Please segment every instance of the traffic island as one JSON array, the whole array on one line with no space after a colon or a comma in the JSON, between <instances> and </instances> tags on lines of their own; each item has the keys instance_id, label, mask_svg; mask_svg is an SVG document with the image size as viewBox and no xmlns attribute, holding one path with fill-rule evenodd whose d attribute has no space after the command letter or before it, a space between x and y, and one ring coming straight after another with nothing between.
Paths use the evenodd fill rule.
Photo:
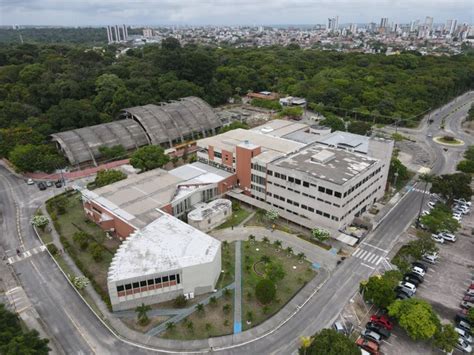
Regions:
<instances>
[{"instance_id":1,"label":"traffic island","mask_svg":"<svg viewBox=\"0 0 474 355\"><path fill-rule=\"evenodd\" d=\"M461 140L457 138L450 136L437 136L439 137L434 137L433 140L434 141L439 144L447 146L462 146L465 144L464 141Z\"/></svg>"}]
</instances>

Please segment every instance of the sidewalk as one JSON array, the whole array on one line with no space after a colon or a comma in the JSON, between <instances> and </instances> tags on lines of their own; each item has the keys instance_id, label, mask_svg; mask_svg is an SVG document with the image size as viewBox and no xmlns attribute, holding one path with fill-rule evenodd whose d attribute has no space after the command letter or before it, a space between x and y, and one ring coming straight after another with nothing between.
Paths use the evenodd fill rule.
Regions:
<instances>
[{"instance_id":1,"label":"sidewalk","mask_svg":"<svg viewBox=\"0 0 474 355\"><path fill-rule=\"evenodd\" d=\"M234 334L242 332L242 281L241 276L242 272L241 259L241 241L237 241L235 244L235 280L234 303Z\"/></svg>"}]
</instances>

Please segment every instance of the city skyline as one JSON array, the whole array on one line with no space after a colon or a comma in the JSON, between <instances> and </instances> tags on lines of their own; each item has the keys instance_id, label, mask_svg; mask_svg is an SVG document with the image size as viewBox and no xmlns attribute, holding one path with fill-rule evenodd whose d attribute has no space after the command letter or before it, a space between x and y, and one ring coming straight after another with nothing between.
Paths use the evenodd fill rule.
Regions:
<instances>
[{"instance_id":1,"label":"city skyline","mask_svg":"<svg viewBox=\"0 0 474 355\"><path fill-rule=\"evenodd\" d=\"M40 1L36 0L6 0L0 4L0 25L98 26L113 23L124 23L128 25L223 25L270 25L327 24L327 18L339 17L338 24L380 22L380 18L388 18L389 23L409 23L418 18L422 23L428 15L432 19L434 24L443 23L451 19L457 19L458 23L472 23L474 7L470 1L463 0L451 1L413 1L407 0L394 3L387 1L378 2L361 0L353 1L346 0L313 2L305 0L287 1L278 1L263 4L245 0L240 2L209 0L204 1L192 0L182 1L178 4L169 0L152 1L146 0L131 3L118 0L106 0L99 3L90 1L86 1L64 5L53 0Z\"/></svg>"}]
</instances>

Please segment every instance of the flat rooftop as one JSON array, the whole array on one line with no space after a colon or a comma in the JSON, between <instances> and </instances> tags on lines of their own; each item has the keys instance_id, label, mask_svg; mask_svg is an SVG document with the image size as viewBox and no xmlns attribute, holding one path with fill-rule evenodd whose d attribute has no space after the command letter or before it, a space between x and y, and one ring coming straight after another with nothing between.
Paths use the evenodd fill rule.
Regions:
<instances>
[{"instance_id":1,"label":"flat rooftop","mask_svg":"<svg viewBox=\"0 0 474 355\"><path fill-rule=\"evenodd\" d=\"M83 195L87 198L103 206L109 210L127 221L137 228L143 228L161 215L155 210L164 206L170 202L174 197L177 185L186 180L175 176L164 170L160 169L155 169L150 171L130 176L126 179L92 191L88 190L82 191Z\"/></svg>"},{"instance_id":2,"label":"flat rooftop","mask_svg":"<svg viewBox=\"0 0 474 355\"><path fill-rule=\"evenodd\" d=\"M120 281L164 272L178 270L196 265L212 262L219 251L221 243L215 239L178 219L163 212L159 212L159 217L147 226L131 235L122 243L112 260L108 275L108 281Z\"/></svg>"},{"instance_id":3,"label":"flat rooftop","mask_svg":"<svg viewBox=\"0 0 474 355\"><path fill-rule=\"evenodd\" d=\"M343 185L349 181L354 177L360 174L378 161L363 155L354 153L340 149L326 147L316 143L297 152L275 161L271 164L285 168L302 172L319 179L325 180L339 185Z\"/></svg>"},{"instance_id":4,"label":"flat rooftop","mask_svg":"<svg viewBox=\"0 0 474 355\"><path fill-rule=\"evenodd\" d=\"M230 200L224 199L217 199L207 203L203 203L196 206L194 210L190 211L188 214L188 219L191 219L195 221L202 221L210 216L219 212L226 209L231 208L232 204Z\"/></svg>"},{"instance_id":5,"label":"flat rooftop","mask_svg":"<svg viewBox=\"0 0 474 355\"><path fill-rule=\"evenodd\" d=\"M337 131L318 139L319 143L330 146L339 147L345 149L351 149L355 151L360 153L367 154L369 150L369 143L371 138L367 136L363 136L347 132Z\"/></svg>"},{"instance_id":6,"label":"flat rooftop","mask_svg":"<svg viewBox=\"0 0 474 355\"><path fill-rule=\"evenodd\" d=\"M155 169L144 173L131 175L126 179L95 190L82 190L83 196L103 206L115 214L124 219L137 228L142 228L156 219L159 215L156 210L192 192L199 186L217 183L227 178L232 174L199 162L190 163L169 171Z\"/></svg>"},{"instance_id":7,"label":"flat rooftop","mask_svg":"<svg viewBox=\"0 0 474 355\"><path fill-rule=\"evenodd\" d=\"M287 154L302 148L304 144L283 138L275 137L253 130L235 129L215 136L202 139L198 141L197 146L206 148L211 146L220 150L226 150L231 152L235 152L235 147L244 142L247 141L251 144L259 146L264 150L271 150L282 153Z\"/></svg>"},{"instance_id":8,"label":"flat rooftop","mask_svg":"<svg viewBox=\"0 0 474 355\"><path fill-rule=\"evenodd\" d=\"M301 123L284 120L279 119L275 119L267 122L264 124L253 128L250 130L276 137L282 137L289 134L296 132L305 130L309 128L309 126L305 124Z\"/></svg>"}]
</instances>

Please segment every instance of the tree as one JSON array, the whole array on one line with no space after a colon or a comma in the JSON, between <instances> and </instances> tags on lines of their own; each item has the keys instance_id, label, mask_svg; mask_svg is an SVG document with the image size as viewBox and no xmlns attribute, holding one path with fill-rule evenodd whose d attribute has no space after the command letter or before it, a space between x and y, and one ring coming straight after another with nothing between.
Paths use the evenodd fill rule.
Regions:
<instances>
[{"instance_id":1,"label":"tree","mask_svg":"<svg viewBox=\"0 0 474 355\"><path fill-rule=\"evenodd\" d=\"M361 135L366 135L370 134L371 130L371 124L367 122L363 121L351 121L348 126L347 129L348 132Z\"/></svg>"},{"instance_id":2,"label":"tree","mask_svg":"<svg viewBox=\"0 0 474 355\"><path fill-rule=\"evenodd\" d=\"M0 157L8 157L10 151L14 149L16 145L21 145L32 144L37 145L42 143L44 139L43 135L29 127L19 126L21 127L14 127L6 129L0 129Z\"/></svg>"},{"instance_id":3,"label":"tree","mask_svg":"<svg viewBox=\"0 0 474 355\"><path fill-rule=\"evenodd\" d=\"M90 282L89 279L84 276L76 276L72 278L72 282L76 288L80 290L83 289L88 286Z\"/></svg>"},{"instance_id":4,"label":"tree","mask_svg":"<svg viewBox=\"0 0 474 355\"><path fill-rule=\"evenodd\" d=\"M99 151L104 159L104 160L108 162L125 158L127 153L126 149L121 145L119 144L120 145L115 145L110 147L106 146L103 146L99 147Z\"/></svg>"},{"instance_id":5,"label":"tree","mask_svg":"<svg viewBox=\"0 0 474 355\"><path fill-rule=\"evenodd\" d=\"M265 213L265 217L272 223L278 219L279 218L279 214L278 211L274 210L269 210Z\"/></svg>"},{"instance_id":6,"label":"tree","mask_svg":"<svg viewBox=\"0 0 474 355\"><path fill-rule=\"evenodd\" d=\"M230 124L221 128L220 128L218 133L221 134L232 130L239 129L248 129L249 127L246 123L238 121L235 121Z\"/></svg>"},{"instance_id":7,"label":"tree","mask_svg":"<svg viewBox=\"0 0 474 355\"><path fill-rule=\"evenodd\" d=\"M178 308L182 308L186 307L188 301L185 296L181 294L176 297L173 302L174 306L174 307Z\"/></svg>"},{"instance_id":8,"label":"tree","mask_svg":"<svg viewBox=\"0 0 474 355\"><path fill-rule=\"evenodd\" d=\"M298 350L300 355L338 355L342 354L347 355L356 355L360 354L360 348L354 343L355 342L343 334L339 333L332 329L322 329L319 333L314 334L310 343L306 340Z\"/></svg>"},{"instance_id":9,"label":"tree","mask_svg":"<svg viewBox=\"0 0 474 355\"><path fill-rule=\"evenodd\" d=\"M392 157L390 164L388 176L388 181L395 184L395 180L399 181L400 182L407 180L409 176L408 169L401 162L398 158L394 157Z\"/></svg>"},{"instance_id":10,"label":"tree","mask_svg":"<svg viewBox=\"0 0 474 355\"><path fill-rule=\"evenodd\" d=\"M215 307L217 304L217 298L215 296L211 296L213 297L210 297L209 302L209 304L213 307Z\"/></svg>"},{"instance_id":11,"label":"tree","mask_svg":"<svg viewBox=\"0 0 474 355\"><path fill-rule=\"evenodd\" d=\"M474 160L461 160L457 165L456 169L461 172L469 174L474 174Z\"/></svg>"},{"instance_id":12,"label":"tree","mask_svg":"<svg viewBox=\"0 0 474 355\"><path fill-rule=\"evenodd\" d=\"M49 340L40 338L39 333L35 330L24 330L17 316L13 313L6 309L4 304L0 304L0 353L8 355L19 354L24 354L47 355L51 349L48 346Z\"/></svg>"},{"instance_id":13,"label":"tree","mask_svg":"<svg viewBox=\"0 0 474 355\"><path fill-rule=\"evenodd\" d=\"M271 262L266 265L265 270L265 275L267 278L275 283L281 280L285 277L286 274L284 269L281 263L275 262Z\"/></svg>"},{"instance_id":14,"label":"tree","mask_svg":"<svg viewBox=\"0 0 474 355\"><path fill-rule=\"evenodd\" d=\"M306 257L305 253L301 252L297 254L297 256L300 261L304 261Z\"/></svg>"},{"instance_id":15,"label":"tree","mask_svg":"<svg viewBox=\"0 0 474 355\"><path fill-rule=\"evenodd\" d=\"M255 293L258 300L261 304L265 305L270 303L274 300L276 293L276 289L275 285L273 281L269 279L261 279L257 284L255 289Z\"/></svg>"},{"instance_id":16,"label":"tree","mask_svg":"<svg viewBox=\"0 0 474 355\"><path fill-rule=\"evenodd\" d=\"M426 340L432 338L436 333L440 326L439 320L429 303L423 300L415 298L409 298L411 299L397 300L388 306L389 315L396 318L401 326L413 340Z\"/></svg>"},{"instance_id":17,"label":"tree","mask_svg":"<svg viewBox=\"0 0 474 355\"><path fill-rule=\"evenodd\" d=\"M454 329L453 324L443 324L437 331L434 336L433 340L433 344L438 348L442 350L447 353L450 353L454 348L458 341L459 335Z\"/></svg>"},{"instance_id":18,"label":"tree","mask_svg":"<svg viewBox=\"0 0 474 355\"><path fill-rule=\"evenodd\" d=\"M65 161L63 157L59 155L53 147L46 145L37 145L28 144L24 145L17 145L9 152L9 159L12 164L14 164L17 169L22 172L30 172L41 171L50 173L56 169L61 168L65 166Z\"/></svg>"},{"instance_id":19,"label":"tree","mask_svg":"<svg viewBox=\"0 0 474 355\"><path fill-rule=\"evenodd\" d=\"M470 308L468 312L468 317L469 321L471 324L474 323L474 308Z\"/></svg>"},{"instance_id":20,"label":"tree","mask_svg":"<svg viewBox=\"0 0 474 355\"><path fill-rule=\"evenodd\" d=\"M224 314L229 314L231 310L231 308L232 308L230 304L226 304L223 306L223 310Z\"/></svg>"},{"instance_id":21,"label":"tree","mask_svg":"<svg viewBox=\"0 0 474 355\"><path fill-rule=\"evenodd\" d=\"M89 245L88 250L89 252L94 260L94 261L98 262L102 261L103 257L102 250L102 246L100 245L96 242L93 242Z\"/></svg>"},{"instance_id":22,"label":"tree","mask_svg":"<svg viewBox=\"0 0 474 355\"><path fill-rule=\"evenodd\" d=\"M402 274L398 271L387 271L382 275L378 275L370 277L368 281L362 282L360 287L363 294L364 300L368 301L381 308L386 308L395 300L396 294L394 290L398 283L402 279Z\"/></svg>"},{"instance_id":23,"label":"tree","mask_svg":"<svg viewBox=\"0 0 474 355\"><path fill-rule=\"evenodd\" d=\"M176 326L175 325L174 323L170 321L170 322L167 323L166 328L166 329L170 332L174 331Z\"/></svg>"},{"instance_id":24,"label":"tree","mask_svg":"<svg viewBox=\"0 0 474 355\"><path fill-rule=\"evenodd\" d=\"M315 228L311 230L311 233L312 237L320 242L325 242L330 237L330 233L326 230L319 228Z\"/></svg>"},{"instance_id":25,"label":"tree","mask_svg":"<svg viewBox=\"0 0 474 355\"><path fill-rule=\"evenodd\" d=\"M38 228L39 228L44 231L45 227L48 225L49 221L49 220L46 216L42 215L36 215L32 218L31 223L31 224Z\"/></svg>"},{"instance_id":26,"label":"tree","mask_svg":"<svg viewBox=\"0 0 474 355\"><path fill-rule=\"evenodd\" d=\"M75 232L73 236L73 241L77 244L78 244L81 250L85 250L88 248L89 244L89 235L86 233L82 231L77 231L79 232Z\"/></svg>"},{"instance_id":27,"label":"tree","mask_svg":"<svg viewBox=\"0 0 474 355\"><path fill-rule=\"evenodd\" d=\"M299 107L284 107L279 114L279 116L283 117L287 117L291 119L299 119L303 114L303 108Z\"/></svg>"},{"instance_id":28,"label":"tree","mask_svg":"<svg viewBox=\"0 0 474 355\"><path fill-rule=\"evenodd\" d=\"M205 313L204 312L204 305L202 303L198 303L196 306L196 311L201 314Z\"/></svg>"},{"instance_id":29,"label":"tree","mask_svg":"<svg viewBox=\"0 0 474 355\"><path fill-rule=\"evenodd\" d=\"M433 179L432 186L430 190L431 193L436 193L442 196L446 200L447 204L451 204L454 199L463 198L470 201L472 195L472 191L470 186L472 177L468 174L460 173L453 174L438 176Z\"/></svg>"},{"instance_id":30,"label":"tree","mask_svg":"<svg viewBox=\"0 0 474 355\"><path fill-rule=\"evenodd\" d=\"M456 232L460 226L459 222L452 217L452 212L446 206L441 204L437 204L430 212L430 213L420 218L420 221L430 232L435 233L442 231Z\"/></svg>"},{"instance_id":31,"label":"tree","mask_svg":"<svg viewBox=\"0 0 474 355\"><path fill-rule=\"evenodd\" d=\"M321 121L321 125L326 126L330 128L332 132L337 131L345 131L346 129L344 121L342 119L335 117L328 117Z\"/></svg>"},{"instance_id":32,"label":"tree","mask_svg":"<svg viewBox=\"0 0 474 355\"><path fill-rule=\"evenodd\" d=\"M127 175L121 171L117 170L109 169L111 170L102 170L98 171L96 177L94 181L94 184L98 187L102 187L116 182L127 178Z\"/></svg>"},{"instance_id":33,"label":"tree","mask_svg":"<svg viewBox=\"0 0 474 355\"><path fill-rule=\"evenodd\" d=\"M274 243L275 247L280 248L282 247L282 241L280 240L275 240Z\"/></svg>"},{"instance_id":34,"label":"tree","mask_svg":"<svg viewBox=\"0 0 474 355\"><path fill-rule=\"evenodd\" d=\"M292 255L293 253L293 248L289 246L286 248L286 250L288 254L288 255Z\"/></svg>"},{"instance_id":35,"label":"tree","mask_svg":"<svg viewBox=\"0 0 474 355\"><path fill-rule=\"evenodd\" d=\"M145 171L161 167L166 164L169 160L169 156L165 154L163 148L158 146L151 145L140 148L131 155L130 164L135 168Z\"/></svg>"}]
</instances>

